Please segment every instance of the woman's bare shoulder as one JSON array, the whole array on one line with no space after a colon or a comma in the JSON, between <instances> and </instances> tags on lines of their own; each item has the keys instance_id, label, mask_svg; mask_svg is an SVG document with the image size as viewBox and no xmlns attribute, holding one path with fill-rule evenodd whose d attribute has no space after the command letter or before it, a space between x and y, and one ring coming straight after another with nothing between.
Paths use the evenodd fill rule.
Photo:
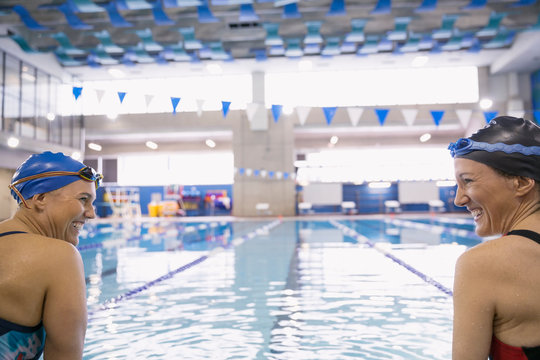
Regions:
<instances>
[{"instance_id":1,"label":"woman's bare shoulder","mask_svg":"<svg viewBox=\"0 0 540 360\"><path fill-rule=\"evenodd\" d=\"M491 271L500 267L500 262L507 257L508 253L510 250L508 244L503 241L501 237L495 239L489 240L473 247L463 253L457 260L456 267L463 267L482 272Z\"/></svg>"}]
</instances>

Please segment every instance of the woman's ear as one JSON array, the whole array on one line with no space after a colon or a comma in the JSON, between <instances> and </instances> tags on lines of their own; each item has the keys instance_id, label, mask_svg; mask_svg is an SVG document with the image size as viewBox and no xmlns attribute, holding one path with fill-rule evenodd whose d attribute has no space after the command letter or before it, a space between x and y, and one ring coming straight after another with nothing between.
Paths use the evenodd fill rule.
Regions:
<instances>
[{"instance_id":1,"label":"woman's ear","mask_svg":"<svg viewBox=\"0 0 540 360\"><path fill-rule=\"evenodd\" d=\"M516 194L519 196L523 196L529 193L530 191L535 189L536 184L535 180L527 177L520 176L516 176L514 179L515 188L516 190Z\"/></svg>"},{"instance_id":2,"label":"woman's ear","mask_svg":"<svg viewBox=\"0 0 540 360\"><path fill-rule=\"evenodd\" d=\"M29 206L33 207L39 211L43 211L43 210L45 207L47 200L46 192L41 194L37 194L31 197L31 205Z\"/></svg>"}]
</instances>

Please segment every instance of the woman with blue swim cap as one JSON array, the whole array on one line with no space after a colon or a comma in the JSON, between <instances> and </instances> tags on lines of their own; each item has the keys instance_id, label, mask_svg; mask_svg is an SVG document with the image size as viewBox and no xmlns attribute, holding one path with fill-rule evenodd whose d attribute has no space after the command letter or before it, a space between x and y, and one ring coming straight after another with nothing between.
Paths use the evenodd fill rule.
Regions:
<instances>
[{"instance_id":1,"label":"woman with blue swim cap","mask_svg":"<svg viewBox=\"0 0 540 360\"><path fill-rule=\"evenodd\" d=\"M472 248L461 255L456 264L454 283L454 297L453 359L489 359L496 360L519 359L540 359L540 127L531 121L502 115L494 119L485 127L466 139L460 139L449 146L454 162L457 190L454 204L466 207L474 218L477 235L494 238Z\"/></svg>"},{"instance_id":2,"label":"woman with blue swim cap","mask_svg":"<svg viewBox=\"0 0 540 360\"><path fill-rule=\"evenodd\" d=\"M83 347L87 323L86 292L82 259L76 247L79 233L86 221L95 217L93 203L102 176L83 164L61 153L44 152L30 156L16 171L9 186L12 196L19 202L19 207L13 217L0 223L0 359L37 359L43 354L45 359L82 359Z\"/></svg>"}]
</instances>

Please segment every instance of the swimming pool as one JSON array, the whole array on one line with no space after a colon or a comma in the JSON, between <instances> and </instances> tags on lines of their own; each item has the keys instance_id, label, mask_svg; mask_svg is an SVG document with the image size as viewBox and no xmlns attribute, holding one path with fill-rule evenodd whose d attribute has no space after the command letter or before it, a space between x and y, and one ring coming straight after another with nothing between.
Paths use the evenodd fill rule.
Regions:
<instances>
[{"instance_id":1,"label":"swimming pool","mask_svg":"<svg viewBox=\"0 0 540 360\"><path fill-rule=\"evenodd\" d=\"M84 359L391 359L449 359L451 354L452 304L451 291L455 260L467 248L483 241L473 233L473 224L467 219L456 217L421 218L381 217L362 218L309 219L201 222L146 220L139 222L94 223L81 238L79 248L85 264L89 313Z\"/></svg>"}]
</instances>

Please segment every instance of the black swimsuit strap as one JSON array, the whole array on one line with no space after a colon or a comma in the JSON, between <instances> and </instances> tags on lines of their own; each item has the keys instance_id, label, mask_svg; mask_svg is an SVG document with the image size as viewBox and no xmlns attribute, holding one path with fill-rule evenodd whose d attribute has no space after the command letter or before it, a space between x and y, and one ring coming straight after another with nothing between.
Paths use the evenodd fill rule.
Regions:
<instances>
[{"instance_id":1,"label":"black swimsuit strap","mask_svg":"<svg viewBox=\"0 0 540 360\"><path fill-rule=\"evenodd\" d=\"M530 239L540 244L540 234L536 232L529 230L514 230L509 232L505 235L517 235L525 237Z\"/></svg>"},{"instance_id":2,"label":"black swimsuit strap","mask_svg":"<svg viewBox=\"0 0 540 360\"><path fill-rule=\"evenodd\" d=\"M5 236L7 236L12 234L27 233L23 231L10 231L8 232L0 233L0 237Z\"/></svg>"}]
</instances>

